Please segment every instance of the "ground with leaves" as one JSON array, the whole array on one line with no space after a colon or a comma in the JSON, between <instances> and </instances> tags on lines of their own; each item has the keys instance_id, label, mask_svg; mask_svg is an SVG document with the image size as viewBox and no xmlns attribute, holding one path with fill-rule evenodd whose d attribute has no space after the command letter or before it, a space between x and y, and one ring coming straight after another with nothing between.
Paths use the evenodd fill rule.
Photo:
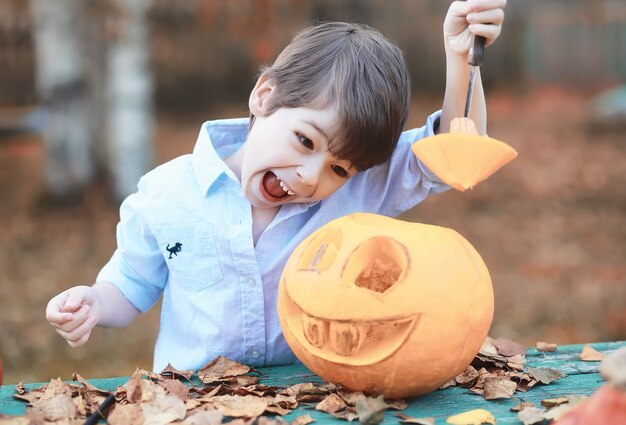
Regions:
<instances>
[{"instance_id":1,"label":"ground with leaves","mask_svg":"<svg viewBox=\"0 0 626 425\"><path fill-rule=\"evenodd\" d=\"M626 339L626 198L623 187L626 176L626 145L623 140L624 127L611 129L593 127L587 115L587 96L553 89L544 89L522 94L494 93L489 95L490 135L505 141L519 151L519 157L473 190L464 193L450 192L431 197L402 218L454 228L464 235L482 255L492 275L496 300L496 315L490 335L510 338L532 346L538 340L563 344ZM150 369L159 309L155 309L124 330L97 329L86 348L70 349L45 321L44 310L49 298L72 284L90 283L113 250L117 205L107 197L104 185L98 185L75 205L56 205L41 197L43 157L40 141L33 135L1 135L0 146L0 225L2 229L0 265L0 356L4 362L5 383L46 382L58 376L67 381L75 370L90 378L129 375L136 367ZM156 155L158 163L190 151L203 118L160 116L158 120ZM415 104L409 123L419 125L437 102L428 100ZM230 110L222 116L245 115L244 110Z\"/></svg>"}]
</instances>

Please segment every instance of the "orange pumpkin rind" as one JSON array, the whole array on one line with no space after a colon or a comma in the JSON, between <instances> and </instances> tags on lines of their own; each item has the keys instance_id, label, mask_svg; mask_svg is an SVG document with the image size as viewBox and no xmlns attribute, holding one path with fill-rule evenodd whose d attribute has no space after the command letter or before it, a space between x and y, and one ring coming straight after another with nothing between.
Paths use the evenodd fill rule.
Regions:
<instances>
[{"instance_id":1,"label":"orange pumpkin rind","mask_svg":"<svg viewBox=\"0 0 626 425\"><path fill-rule=\"evenodd\" d=\"M412 147L413 152L427 168L445 183L461 192L473 187L490 176L517 156L517 152L511 147L505 143L485 136L479 136L470 118L457 118L451 121L451 132L425 138L414 143Z\"/></svg>"},{"instance_id":2,"label":"orange pumpkin rind","mask_svg":"<svg viewBox=\"0 0 626 425\"><path fill-rule=\"evenodd\" d=\"M304 239L294 250L284 267L279 286L277 308L285 339L295 354L310 370L329 382L339 384L350 390L396 398L412 397L432 391L462 372L472 361L487 335L493 316L493 291L488 269L478 253L465 238L452 229L437 226L407 222L373 214L355 213L337 219L323 226Z\"/></svg>"}]
</instances>

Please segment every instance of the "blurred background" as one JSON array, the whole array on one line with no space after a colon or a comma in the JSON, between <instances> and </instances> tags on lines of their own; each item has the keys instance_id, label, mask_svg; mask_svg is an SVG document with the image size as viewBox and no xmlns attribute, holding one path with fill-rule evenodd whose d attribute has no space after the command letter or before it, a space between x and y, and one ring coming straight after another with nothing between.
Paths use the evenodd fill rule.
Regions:
<instances>
[{"instance_id":1,"label":"blurred background","mask_svg":"<svg viewBox=\"0 0 626 425\"><path fill-rule=\"evenodd\" d=\"M45 321L44 310L49 298L72 285L90 284L113 252L119 203L149 168L192 150L201 123L209 119L247 115L247 98L261 65L270 63L299 28L319 20L347 20L372 25L404 49L414 82L409 127L422 126L427 115L441 106L445 76L441 26L449 3L439 0L390 1L380 0L188 0L180 2L161 0L0 0L0 319L0 353L7 383L47 381L56 376L69 380L74 370L89 378L130 375L136 367L151 368L152 350L158 326L158 306L125 329L96 329L86 347L72 350ZM453 191L431 197L400 218L451 227L463 234L480 252L491 272L497 307L491 335L534 345L537 340L565 344L626 339L626 40L626 3L622 0L509 0L503 32L497 43L488 49L482 71L487 94L490 136L506 142L520 152L517 159L471 191L460 193Z\"/></svg>"}]
</instances>

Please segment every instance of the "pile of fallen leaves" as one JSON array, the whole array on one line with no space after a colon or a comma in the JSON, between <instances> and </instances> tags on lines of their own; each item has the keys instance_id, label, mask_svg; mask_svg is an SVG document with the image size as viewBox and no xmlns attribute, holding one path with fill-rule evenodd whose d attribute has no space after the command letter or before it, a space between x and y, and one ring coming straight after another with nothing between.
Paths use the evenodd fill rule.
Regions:
<instances>
[{"instance_id":1,"label":"pile of fallen leaves","mask_svg":"<svg viewBox=\"0 0 626 425\"><path fill-rule=\"evenodd\" d=\"M287 387L270 386L260 383L258 370L223 357L218 357L196 372L192 370L178 370L169 365L160 374L138 369L123 386L117 388L114 393L97 388L75 373L70 384L55 378L45 385L28 392L21 383L17 385L15 397L30 404L24 417L25 423L80 423L91 415L106 416L109 424L166 424L174 422L178 424L220 424L224 421L234 425L267 425L287 423L282 417L303 404L329 414L336 418L372 425L382 422L386 409L404 410L408 404L402 400L386 400L382 397L369 397L360 392L352 392L331 383L301 383ZM565 375L561 370L550 368L524 368L526 348L510 340L487 338L476 358L466 370L444 386L463 386L488 400L510 398L515 391L527 391L537 384L548 384ZM535 423L531 420L526 421L524 415L538 414L537 408L528 403L522 403L514 408L524 423ZM573 404L581 398L570 397L541 401L547 408L569 403ZM399 413L400 423L433 424L433 418L415 418ZM304 425L315 421L308 415L302 415L294 419L291 424ZM600 360L590 347L580 355L583 360ZM115 402L111 408L100 408L107 397L113 393ZM482 415L483 422L490 423L489 412L480 410L466 413ZM538 345L540 351L554 351L556 346ZM456 422L453 416L450 423L468 423L463 416Z\"/></svg>"},{"instance_id":2,"label":"pile of fallen leaves","mask_svg":"<svg viewBox=\"0 0 626 425\"><path fill-rule=\"evenodd\" d=\"M465 371L441 387L445 388L451 386L460 386L469 388L473 392L483 396L488 400L511 398L515 391L526 392L537 384L548 384L566 375L560 369L542 367L525 369L527 347L505 338L494 339L487 337L475 359ZM554 351L556 347L549 344L544 345L538 344L539 350Z\"/></svg>"},{"instance_id":3,"label":"pile of fallen leaves","mask_svg":"<svg viewBox=\"0 0 626 425\"><path fill-rule=\"evenodd\" d=\"M407 407L407 402L400 400L386 402L382 397L368 397L360 392L351 392L329 383L302 383L287 387L268 386L260 383L258 377L250 374L258 373L255 369L220 356L198 371L197 376L201 386L187 385L181 381L192 383L193 370L177 370L170 365L159 374L139 369L129 378L128 382L115 391L115 404L110 411L100 412L99 408L110 392L97 388L75 373L72 378L75 383L68 383L55 378L50 383L28 392L21 383L16 388L14 397L29 403L24 419L33 423L45 423L61 421L81 423L93 413L106 415L108 424L165 424L173 422L190 425L201 424L221 424L224 419L233 425L257 424L261 425L284 424L288 422L281 418L303 403L314 405L315 409L349 421L357 419L362 423L381 423L385 410L390 408L400 410ZM301 415L290 424L304 425L315 421L308 415Z\"/></svg>"}]
</instances>

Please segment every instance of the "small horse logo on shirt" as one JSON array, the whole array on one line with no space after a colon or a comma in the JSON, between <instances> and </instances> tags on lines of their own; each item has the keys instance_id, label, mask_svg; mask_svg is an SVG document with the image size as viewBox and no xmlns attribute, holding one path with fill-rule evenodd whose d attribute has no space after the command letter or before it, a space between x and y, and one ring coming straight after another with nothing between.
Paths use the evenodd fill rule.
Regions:
<instances>
[{"instance_id":1,"label":"small horse logo on shirt","mask_svg":"<svg viewBox=\"0 0 626 425\"><path fill-rule=\"evenodd\" d=\"M169 242L167 245L166 250L170 253L168 259L172 259L172 255L176 255L177 257L178 252L182 251L182 243L178 242L177 242L170 248Z\"/></svg>"}]
</instances>

